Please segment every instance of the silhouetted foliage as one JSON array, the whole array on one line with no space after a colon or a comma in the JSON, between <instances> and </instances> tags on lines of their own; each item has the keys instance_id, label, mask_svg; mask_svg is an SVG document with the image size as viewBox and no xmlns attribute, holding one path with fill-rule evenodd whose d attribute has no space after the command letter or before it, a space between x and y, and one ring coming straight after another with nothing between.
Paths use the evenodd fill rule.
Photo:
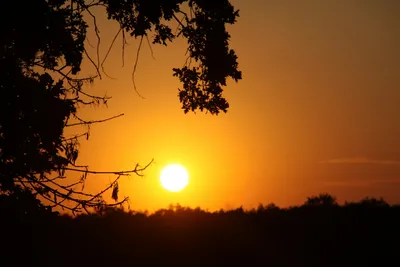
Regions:
<instances>
[{"instance_id":1,"label":"silhouetted foliage","mask_svg":"<svg viewBox=\"0 0 400 267\"><path fill-rule=\"evenodd\" d=\"M381 198L377 199L375 198L367 197L363 199L362 199L360 203L363 205L373 207L389 207L389 204Z\"/></svg>"},{"instance_id":2,"label":"silhouetted foliage","mask_svg":"<svg viewBox=\"0 0 400 267\"><path fill-rule=\"evenodd\" d=\"M125 1L113 0L97 0L93 1L77 0L37 0L33 1L4 1L0 13L0 180L0 194L9 194L31 191L34 196L46 199L47 203L76 211L106 204L102 196L105 191L112 190L112 197L117 205L124 202L126 197L118 202L118 179L122 176L134 173L140 175L146 167L135 166L132 170L105 172L97 172L76 164L79 153L79 139L84 138L88 139L90 134L90 125L118 117L124 114L97 121L90 121L78 116L78 106L107 104L110 97L91 95L85 91L84 83L91 83L104 74L103 64L109 53L101 61L99 57L100 37L96 19L92 12L92 8L102 8L108 19L118 22L120 28L115 37L121 36L123 41L122 54L125 48L125 33L140 39L139 53L143 38L153 35L153 44L167 45L181 35L188 42L188 58L183 68L175 68L173 75L178 77L184 86L178 91L184 112L200 110L206 110L213 114L227 111L228 103L221 94L229 76L238 82L242 73L238 70L237 55L228 45L229 35L225 28L226 24L234 24L239 12L226 0L214 1L192 0L129 0ZM115 174L115 180L99 194L88 194L84 192L84 184L88 174L100 174ZM93 19L95 32L98 38L96 59L90 56L84 45L88 28L88 24L85 18ZM81 64L84 57L96 67L97 75L90 77L80 77ZM86 132L67 137L64 133L65 127L86 126ZM82 174L80 179L71 183L64 182L67 171L74 171Z\"/></svg>"},{"instance_id":3,"label":"silhouetted foliage","mask_svg":"<svg viewBox=\"0 0 400 267\"><path fill-rule=\"evenodd\" d=\"M304 205L311 206L337 206L338 204L336 200L336 198L329 194L325 193L322 193L317 196L308 197L306 203L305 201Z\"/></svg>"},{"instance_id":4,"label":"silhouetted foliage","mask_svg":"<svg viewBox=\"0 0 400 267\"><path fill-rule=\"evenodd\" d=\"M19 248L24 243L23 257L18 256L21 251L9 246L4 247L1 253L3 261L13 258L12 266L163 266L396 266L400 247L398 226L400 222L400 207L393 205L366 205L364 200L351 204L337 205L334 210L328 204L311 209L306 205L287 208L280 208L272 204L248 211L241 208L212 212L175 205L157 211L153 213L129 211L119 208L102 207L95 213L88 215L84 214L74 217L62 215L54 216L43 213L30 219L29 224L15 216L3 216L1 222L1 229L15 230L11 237L8 230L3 241L17 243ZM15 240L16 232L19 240Z\"/></svg>"}]
</instances>

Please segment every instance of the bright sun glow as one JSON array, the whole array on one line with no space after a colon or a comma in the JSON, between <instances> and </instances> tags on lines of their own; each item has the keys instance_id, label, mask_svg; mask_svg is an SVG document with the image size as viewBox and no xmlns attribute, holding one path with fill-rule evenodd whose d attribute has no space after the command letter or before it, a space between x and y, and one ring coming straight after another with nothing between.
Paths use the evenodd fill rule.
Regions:
<instances>
[{"instance_id":1,"label":"bright sun glow","mask_svg":"<svg viewBox=\"0 0 400 267\"><path fill-rule=\"evenodd\" d=\"M163 187L169 191L176 192L181 190L187 186L188 182L188 174L185 168L182 166L178 164L173 164L166 166L162 171L160 176L160 180Z\"/></svg>"}]
</instances>

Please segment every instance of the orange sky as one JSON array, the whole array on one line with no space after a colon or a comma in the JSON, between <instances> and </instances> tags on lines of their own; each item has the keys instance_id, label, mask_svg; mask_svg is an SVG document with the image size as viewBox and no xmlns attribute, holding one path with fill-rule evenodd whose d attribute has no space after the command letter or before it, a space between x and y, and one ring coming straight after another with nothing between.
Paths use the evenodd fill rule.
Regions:
<instances>
[{"instance_id":1,"label":"orange sky","mask_svg":"<svg viewBox=\"0 0 400 267\"><path fill-rule=\"evenodd\" d=\"M123 117L103 124L93 125L89 141L82 141L79 162L99 171L132 169L137 162L144 165L154 158L156 162L146 171L144 179L134 176L122 180L120 194L129 196L132 209L151 210L167 207L171 202L212 210L239 207L249 208L273 202L280 206L301 204L307 196L327 191L337 196L339 201L360 199L366 196L383 197L390 202L400 202L400 124L398 119L400 112L400 16L400 2L396 0L389 1L298 1L236 0L230 2L241 11L238 23L229 28L232 46L239 56L239 67L243 72L243 79L236 85L232 80L224 92L231 106L227 114L215 116L198 113L185 115L180 108L178 93L179 81L172 76L172 68L182 66L184 62L185 43L181 40L167 47L153 46L154 60L145 41L143 45L136 74L136 83L139 91L146 99L140 98L134 91L131 76L139 41L131 39L125 53L125 66L122 67L120 38L105 64L106 72L115 79L104 77L87 90L101 94L106 93L112 97L107 107L81 109L82 118L98 119L124 113ZM171 193L162 188L159 181L160 170L168 163L180 163L188 169L190 176L189 187L178 193ZM117 29L116 25L102 18L99 22L101 38L101 57L103 57ZM91 175L86 186L91 190L98 190L111 180L111 176L98 177ZM86 61L83 68L85 72L94 74L94 70ZM96 41L92 32L89 37L93 45Z\"/></svg>"}]
</instances>

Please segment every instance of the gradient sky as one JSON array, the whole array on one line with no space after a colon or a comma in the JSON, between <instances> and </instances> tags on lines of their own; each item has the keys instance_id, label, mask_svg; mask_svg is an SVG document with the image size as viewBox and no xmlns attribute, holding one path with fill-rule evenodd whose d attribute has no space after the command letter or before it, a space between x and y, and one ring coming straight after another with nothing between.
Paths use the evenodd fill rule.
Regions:
<instances>
[{"instance_id":1,"label":"gradient sky","mask_svg":"<svg viewBox=\"0 0 400 267\"><path fill-rule=\"evenodd\" d=\"M260 203L287 206L300 204L309 196L323 192L334 194L340 202L358 200L366 196L381 197L392 203L400 203L400 103L400 1L358 1L342 0L332 1L236 0L230 2L241 11L238 23L229 28L232 47L239 55L239 67L243 72L243 79L236 85L232 80L224 92L231 106L227 114L216 116L201 114L184 114L177 95L180 82L172 76L172 68L182 66L185 59L185 42L180 40L168 47L153 46L154 60L146 41L143 45L136 74L136 86L145 99L140 98L134 90L131 78L139 40L130 39L125 51L125 66L122 67L120 38L105 64L105 70L113 79L104 77L89 88L90 92L112 96L107 107L80 109L83 118L98 119L124 113L122 117L109 122L92 126L90 140L82 142L79 163L89 164L90 168L104 171L132 169L137 162L144 165L154 158L155 162L145 173L144 179L134 176L122 180L120 194L130 197L131 209L151 210L167 207L171 202L212 210L238 207L253 208ZM189 186L179 193L169 193L159 183L159 171L168 163L179 163L185 166L190 174ZM109 44L117 31L116 25L99 17L101 40L101 58L105 55ZM86 186L90 190L99 190L111 180L112 176L101 177L91 175ZM96 73L86 61L83 67L86 73ZM89 36L91 44L96 44L93 32Z\"/></svg>"}]
</instances>

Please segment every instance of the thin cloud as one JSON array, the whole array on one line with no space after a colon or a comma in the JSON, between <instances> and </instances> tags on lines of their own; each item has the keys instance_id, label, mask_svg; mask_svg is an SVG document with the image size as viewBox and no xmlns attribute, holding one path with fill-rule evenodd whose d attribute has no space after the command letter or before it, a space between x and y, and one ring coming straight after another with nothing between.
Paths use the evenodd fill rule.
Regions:
<instances>
[{"instance_id":1,"label":"thin cloud","mask_svg":"<svg viewBox=\"0 0 400 267\"><path fill-rule=\"evenodd\" d=\"M371 164L390 165L400 165L400 161L394 160L384 160L374 159L370 159L366 157L355 157L351 158L342 158L332 159L324 161L322 161L322 163L333 164Z\"/></svg>"}]
</instances>

